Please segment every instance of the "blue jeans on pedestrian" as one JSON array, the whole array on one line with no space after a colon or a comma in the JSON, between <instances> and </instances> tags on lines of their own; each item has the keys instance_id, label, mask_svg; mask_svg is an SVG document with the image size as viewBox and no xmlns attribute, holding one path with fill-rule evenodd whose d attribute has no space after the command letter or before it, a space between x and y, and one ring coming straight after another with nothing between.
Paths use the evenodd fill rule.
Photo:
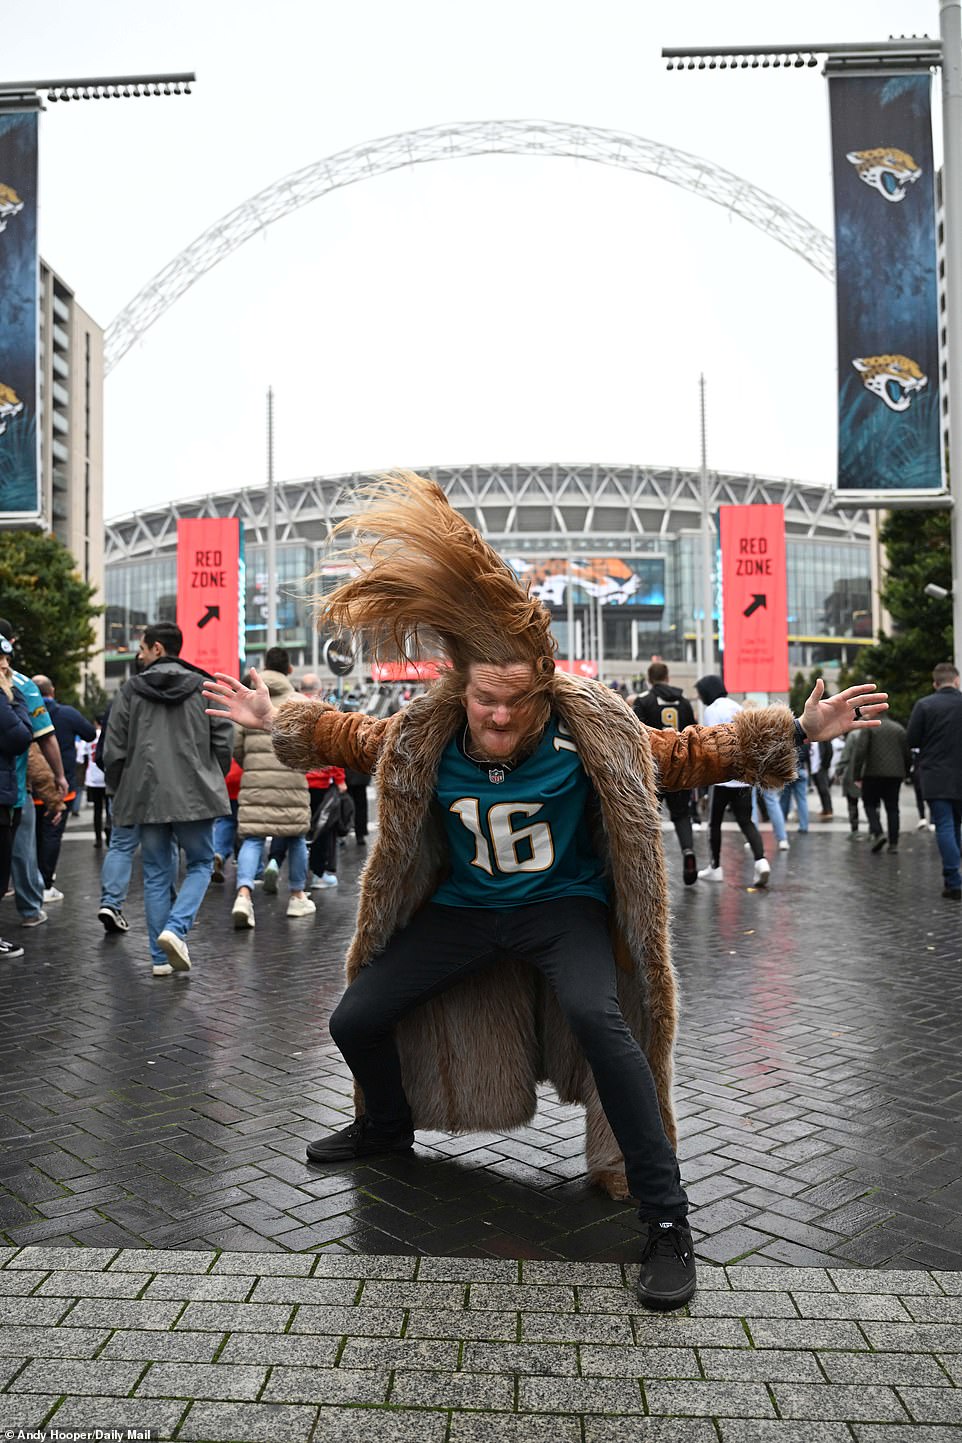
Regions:
<instances>
[{"instance_id":1,"label":"blue jeans on pedestrian","mask_svg":"<svg viewBox=\"0 0 962 1443\"><path fill-rule=\"evenodd\" d=\"M230 815L215 818L213 844L215 854L220 856L225 862L233 855L236 841L236 832L238 809L238 801L233 798L230 802L231 810Z\"/></svg>"},{"instance_id":2,"label":"blue jeans on pedestrian","mask_svg":"<svg viewBox=\"0 0 962 1443\"><path fill-rule=\"evenodd\" d=\"M42 909L44 886L37 859L36 840L36 808L31 797L28 793L25 805L21 808L21 821L14 834L11 858L11 880L15 893L16 908L22 920L29 920L38 916Z\"/></svg>"},{"instance_id":3,"label":"blue jeans on pedestrian","mask_svg":"<svg viewBox=\"0 0 962 1443\"><path fill-rule=\"evenodd\" d=\"M962 800L937 799L927 799L936 832L936 839L942 859L944 884L947 889L954 890L962 889L962 870L959 865L962 854Z\"/></svg>"},{"instance_id":4,"label":"blue jeans on pedestrian","mask_svg":"<svg viewBox=\"0 0 962 1443\"><path fill-rule=\"evenodd\" d=\"M246 887L252 890L263 855L265 837L252 838L248 837L242 842L238 852L236 884L237 888ZM304 892L307 879L307 853L306 836L300 836L285 838L289 886L292 893Z\"/></svg>"},{"instance_id":5,"label":"blue jeans on pedestrian","mask_svg":"<svg viewBox=\"0 0 962 1443\"><path fill-rule=\"evenodd\" d=\"M168 959L156 943L159 933L167 929L182 939L189 933L209 885L214 855L213 838L214 818L204 820L141 824L140 828L144 881L144 902L151 956L154 963L163 963ZM177 875L177 846L183 851L186 865L185 876L172 905L171 898Z\"/></svg>"},{"instance_id":6,"label":"blue jeans on pedestrian","mask_svg":"<svg viewBox=\"0 0 962 1443\"><path fill-rule=\"evenodd\" d=\"M792 800L796 800L798 811L798 831L807 832L809 828L808 787L808 772L802 772L792 781L786 784L782 791L780 801L783 814L786 821L790 817Z\"/></svg>"},{"instance_id":7,"label":"blue jeans on pedestrian","mask_svg":"<svg viewBox=\"0 0 962 1443\"><path fill-rule=\"evenodd\" d=\"M108 848L104 858L101 875L101 906L109 906L122 911L128 893L134 857L141 840L139 825L113 825Z\"/></svg>"},{"instance_id":8,"label":"blue jeans on pedestrian","mask_svg":"<svg viewBox=\"0 0 962 1443\"><path fill-rule=\"evenodd\" d=\"M768 817L773 829L777 842L787 840L787 830L781 804L779 791L756 788L753 793L752 819L758 826L760 819L760 812L757 801L758 792L760 791L765 804Z\"/></svg>"}]
</instances>

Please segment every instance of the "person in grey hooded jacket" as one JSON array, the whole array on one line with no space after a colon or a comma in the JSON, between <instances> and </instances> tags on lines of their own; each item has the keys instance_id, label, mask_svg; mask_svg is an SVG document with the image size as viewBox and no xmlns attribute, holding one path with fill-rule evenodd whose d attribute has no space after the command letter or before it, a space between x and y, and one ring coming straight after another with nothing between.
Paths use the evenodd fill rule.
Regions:
<instances>
[{"instance_id":1,"label":"person in grey hooded jacket","mask_svg":"<svg viewBox=\"0 0 962 1443\"><path fill-rule=\"evenodd\" d=\"M125 683L111 709L104 752L107 788L112 792L115 827L139 826L143 863L145 911L154 976L189 970L190 959L185 939L192 926L208 886L212 870L214 819L230 812L224 778L231 764L233 733L231 726L207 715L201 689L209 674L180 659L182 633L174 623L157 623L147 627L137 655L143 670ZM176 846L184 851L187 874L172 906L170 901L176 882Z\"/></svg>"}]
</instances>

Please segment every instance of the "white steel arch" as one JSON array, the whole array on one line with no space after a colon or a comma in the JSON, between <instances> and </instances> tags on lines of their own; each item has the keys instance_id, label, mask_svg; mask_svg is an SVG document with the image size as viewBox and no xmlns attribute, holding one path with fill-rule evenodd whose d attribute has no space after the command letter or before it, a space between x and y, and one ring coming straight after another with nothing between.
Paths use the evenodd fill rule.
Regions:
<instances>
[{"instance_id":1,"label":"white steel arch","mask_svg":"<svg viewBox=\"0 0 962 1443\"><path fill-rule=\"evenodd\" d=\"M528 120L493 120L440 125L378 139L329 156L272 183L220 218L158 272L111 321L105 333L105 371L109 372L153 323L203 275L266 226L331 191L410 165L490 154L505 154L576 158L656 176L734 212L797 255L828 280L834 278L834 248L831 239L782 202L711 161L634 134L563 122Z\"/></svg>"}]
</instances>

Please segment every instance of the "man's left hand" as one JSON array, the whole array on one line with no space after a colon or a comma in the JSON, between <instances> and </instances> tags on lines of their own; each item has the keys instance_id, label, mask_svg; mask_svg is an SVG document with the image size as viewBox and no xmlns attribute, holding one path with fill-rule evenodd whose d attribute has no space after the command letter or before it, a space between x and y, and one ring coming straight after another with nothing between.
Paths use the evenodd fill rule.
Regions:
<instances>
[{"instance_id":1,"label":"man's left hand","mask_svg":"<svg viewBox=\"0 0 962 1443\"><path fill-rule=\"evenodd\" d=\"M853 686L830 698L824 697L825 685L820 677L805 705L800 721L806 735L810 741L827 741L853 730L879 727L881 715L888 710L887 693L878 692L872 683Z\"/></svg>"}]
</instances>

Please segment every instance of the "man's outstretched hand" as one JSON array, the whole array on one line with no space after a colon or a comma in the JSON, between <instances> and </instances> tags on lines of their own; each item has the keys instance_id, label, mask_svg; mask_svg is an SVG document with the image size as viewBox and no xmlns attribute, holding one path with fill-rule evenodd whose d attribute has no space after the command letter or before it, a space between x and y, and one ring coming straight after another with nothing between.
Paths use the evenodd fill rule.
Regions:
<instances>
[{"instance_id":1,"label":"man's outstretched hand","mask_svg":"<svg viewBox=\"0 0 962 1443\"><path fill-rule=\"evenodd\" d=\"M880 726L880 716L888 710L887 693L877 692L871 683L851 687L830 698L824 698L825 684L820 677L805 705L800 721L806 736L813 741L827 741L853 730Z\"/></svg>"},{"instance_id":2,"label":"man's outstretched hand","mask_svg":"<svg viewBox=\"0 0 962 1443\"><path fill-rule=\"evenodd\" d=\"M204 684L203 695L207 703L206 714L229 719L238 725L251 729L271 732L274 713L267 686L252 666L250 673L253 686L249 687L227 674L215 673L215 679Z\"/></svg>"}]
</instances>

